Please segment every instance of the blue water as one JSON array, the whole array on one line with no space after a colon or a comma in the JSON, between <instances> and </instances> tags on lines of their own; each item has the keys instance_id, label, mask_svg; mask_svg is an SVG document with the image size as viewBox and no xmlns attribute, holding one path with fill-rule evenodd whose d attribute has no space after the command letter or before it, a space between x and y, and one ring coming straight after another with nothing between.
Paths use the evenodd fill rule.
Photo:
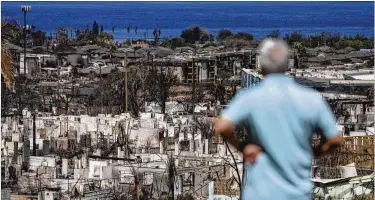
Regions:
<instances>
[{"instance_id":1,"label":"blue water","mask_svg":"<svg viewBox=\"0 0 375 200\"><path fill-rule=\"evenodd\" d=\"M148 31L148 36L152 37L153 28L161 28L161 37L179 36L182 30L194 24L204 27L213 35L217 34L218 30L226 28L237 32L241 31L251 33L257 38L262 38L277 28L283 34L299 31L308 34L324 32L339 32L343 35L353 35L360 33L369 36L374 36L374 2L2 2L1 9L2 18L9 17L23 23L23 15L21 11L21 5L32 5L32 11L27 14L27 23L35 25L37 29L45 31L49 34L54 32L58 26L70 28L83 28L89 25L91 29L94 20L104 27L105 31L112 33L112 27L115 27L114 35L116 39L131 38L144 38L144 32ZM128 25L132 27L138 26L138 34L135 34L133 28L129 34L126 29Z\"/></svg>"}]
</instances>

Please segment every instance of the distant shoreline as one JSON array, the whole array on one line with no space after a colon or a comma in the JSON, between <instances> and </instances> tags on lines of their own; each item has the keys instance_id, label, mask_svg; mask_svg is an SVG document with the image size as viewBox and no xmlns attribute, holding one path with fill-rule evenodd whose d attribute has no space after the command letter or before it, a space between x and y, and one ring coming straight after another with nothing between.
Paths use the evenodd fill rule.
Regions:
<instances>
[{"instance_id":1,"label":"distant shoreline","mask_svg":"<svg viewBox=\"0 0 375 200\"><path fill-rule=\"evenodd\" d=\"M331 29L315 29L315 31L301 31L297 28L296 30L292 29L278 29L277 28L273 29L267 28L269 29L259 29L255 31L247 31L246 33L252 34L255 40L260 40L265 38L269 34L273 31L278 30L280 31L280 36L283 37L287 34L290 34L294 32L299 32L305 35L315 35L319 34L323 32L330 33L340 33L341 36L349 36L353 37L358 34L362 34L366 37L370 38L374 37L374 30L366 32L352 32L351 34L347 34L342 32L335 31ZM114 41L120 42L128 40L143 40L145 39L144 35L145 29L138 29L138 34L130 33L129 35L125 29L121 30L115 30L114 34L111 29L104 29L104 31L114 36ZM161 33L161 38L165 38L170 39L175 37L179 37L184 29L176 30L161 29L162 35ZM208 28L209 35L210 34L217 36L218 32L224 29L214 29L214 31L210 31ZM151 41L153 40L152 29L148 29L148 35L147 39ZM235 33L238 32L246 32L244 31L240 31L244 29L227 29ZM50 31L40 30L46 32L46 36L50 36L50 34L55 35L56 31L52 32ZM169 34L172 30L175 34L173 35ZM372 33L373 34L369 34L369 32ZM189 28L189 26L185 28ZM83 29L84 27L80 28ZM91 28L91 26L88 27Z\"/></svg>"},{"instance_id":2,"label":"distant shoreline","mask_svg":"<svg viewBox=\"0 0 375 200\"><path fill-rule=\"evenodd\" d=\"M227 28L233 32L245 32L253 35L255 40L260 40L264 38L273 31L278 30L280 31L280 35L282 38L286 34L290 34L294 32L300 32L304 35L310 35L319 34L323 32L332 33L339 33L343 36L349 36L353 37L358 34L361 34L369 38L374 37L374 29L366 29L362 27L353 27L349 29L352 31L339 31L338 29L326 28L314 28L307 30L296 28L258 28L253 30L247 31L250 29L240 28ZM114 36L114 41L138 40L139 39L143 40L146 29L138 29L138 34L133 34L135 32L127 33L126 28L118 29L117 28L113 34L112 30L107 28L103 30L109 33ZM166 38L170 39L174 37L179 37L184 29L183 27L182 29L161 29L162 31L161 38ZM220 30L224 29L226 28L213 28L211 29L206 29L212 35L216 36ZM55 35L56 30L45 30L36 28L46 33L46 36ZM152 29L148 29L148 39L153 40ZM80 29L84 29L86 27L80 27ZM188 26L184 28L187 28L191 26ZM91 24L89 27L91 28Z\"/></svg>"},{"instance_id":3,"label":"distant shoreline","mask_svg":"<svg viewBox=\"0 0 375 200\"><path fill-rule=\"evenodd\" d=\"M353 37L358 34L361 34L369 38L374 37L374 29L371 31L367 31L363 32L360 28L358 32L353 31L352 33L335 31L335 29L327 29L319 28L312 31L307 31L309 30L302 31L299 29L289 29L291 28L283 29L276 29L278 28L272 29L269 28L265 29L260 29L253 31L246 31L243 29L235 29L227 28L233 32L245 32L253 35L255 40L260 40L265 38L269 34L273 31L278 30L280 31L280 35L282 38L286 34L290 34L294 32L300 32L304 35L312 35L319 34L323 32L332 33L339 33L343 36L349 36ZM104 31L109 33L113 35L115 41L121 41L129 39L137 40L138 39L144 39L143 34L138 34L136 35L127 33L126 30L116 30L114 35L110 29L105 29ZM176 30L168 30L162 29L162 33L161 37L170 39L174 37L180 37L181 33L184 29ZM220 30L223 30L223 28L216 28L214 29L208 29L209 34L216 36ZM152 34L152 30L148 30L149 34L149 39L153 39ZM146 30L139 29L138 32L142 33ZM173 31L175 35L167 34ZM189 26L184 28L189 28Z\"/></svg>"},{"instance_id":4,"label":"distant shoreline","mask_svg":"<svg viewBox=\"0 0 375 200\"><path fill-rule=\"evenodd\" d=\"M209 2L202 3L192 2L178 3L156 2L151 3L123 2L97 2L93 4L85 2L2 2L2 18L6 16L23 23L23 16L20 6L26 3L32 6L31 12L27 14L27 23L35 25L36 29L44 31L48 34L56 32L58 26L83 29L87 26L91 27L94 20L103 25L106 32L113 34L115 39L119 40L123 38L144 38L143 34L148 28L148 36L152 39L152 30L159 27L162 31L160 37L180 36L182 30L194 25L208 29L209 33L215 35L222 29L228 29L234 32L244 32L252 34L256 39L260 39L274 30L279 30L281 35L298 31L304 34L317 34L323 32L337 32L342 35L353 36L359 33L367 37L374 37L374 2L268 2L233 2L229 3ZM127 33L126 26L132 26L131 32ZM138 26L138 34L134 34L134 26ZM115 34L112 33L112 27L115 27Z\"/></svg>"}]
</instances>

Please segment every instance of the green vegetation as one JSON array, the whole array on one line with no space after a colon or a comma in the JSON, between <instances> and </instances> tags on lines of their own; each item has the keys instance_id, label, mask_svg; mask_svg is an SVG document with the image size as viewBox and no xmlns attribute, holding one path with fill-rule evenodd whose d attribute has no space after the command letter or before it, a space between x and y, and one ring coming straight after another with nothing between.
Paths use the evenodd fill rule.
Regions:
<instances>
[{"instance_id":1,"label":"green vegetation","mask_svg":"<svg viewBox=\"0 0 375 200\"><path fill-rule=\"evenodd\" d=\"M182 31L180 37L175 37L171 39L163 41L161 44L158 42L161 38L161 29L155 28L152 33L154 38L153 44L159 44L164 47L174 49L178 47L189 46L193 47L196 44L203 44L203 48L220 44L227 48L242 48L254 45L256 40L252 34L244 32L235 33L228 29L223 29L219 31L216 37L216 42L214 43L214 36L208 33L208 31L196 25L194 25ZM299 43L299 54L305 48L313 48L324 45L332 47L336 49L342 49L347 47L351 47L357 50L362 49L374 49L373 37L366 37L362 34L358 34L354 37L350 36L343 36L338 33L323 32L319 34L306 35L298 31L282 36L279 30L274 30L265 37L278 38L283 38L288 44L292 46L297 42ZM58 45L63 45L67 46L78 45L96 44L102 46L113 46L113 41L114 37L110 34L104 31L104 27L94 20L91 30L88 25L85 29L77 29L58 27L56 35ZM12 30L13 36L8 42L19 46L23 46L23 32L21 27L16 21L7 19L6 21L4 30ZM45 45L46 38L46 33L42 31L37 31L31 30L28 34L34 46L40 46ZM127 31L130 32L130 26L127 26ZM77 36L73 39L73 32ZM113 33L115 27L111 27ZM48 38L53 39L51 34ZM2 35L6 34L3 30ZM133 30L136 32L137 27ZM70 39L69 37L70 30Z\"/></svg>"},{"instance_id":2,"label":"green vegetation","mask_svg":"<svg viewBox=\"0 0 375 200\"><path fill-rule=\"evenodd\" d=\"M254 38L253 35L245 32L242 32L234 33L227 29L224 29L219 31L217 38L220 43L226 47L233 48L240 48L244 47L249 46L251 45L251 41L255 39Z\"/></svg>"},{"instance_id":3,"label":"green vegetation","mask_svg":"<svg viewBox=\"0 0 375 200\"><path fill-rule=\"evenodd\" d=\"M268 35L265 37L270 38L279 38L280 36L280 31L279 30L275 30L273 31Z\"/></svg>"},{"instance_id":4,"label":"green vegetation","mask_svg":"<svg viewBox=\"0 0 375 200\"><path fill-rule=\"evenodd\" d=\"M153 34L155 43L157 43L160 37L161 33L161 29L159 28L160 29L155 28L153 31Z\"/></svg>"},{"instance_id":5,"label":"green vegetation","mask_svg":"<svg viewBox=\"0 0 375 200\"><path fill-rule=\"evenodd\" d=\"M221 41L227 39L229 37L233 36L233 34L230 30L226 29L222 29L224 30L220 30L217 37L219 41L220 40Z\"/></svg>"},{"instance_id":6,"label":"green vegetation","mask_svg":"<svg viewBox=\"0 0 375 200\"><path fill-rule=\"evenodd\" d=\"M366 37L362 34L358 34L354 37L348 36L342 36L338 33L323 32L319 34L309 35L305 35L298 31L282 36L279 30L274 30L265 37L272 38L282 38L291 46L297 42L299 43L298 48L300 52L304 48L313 48L325 45L338 49L342 49L347 47L351 47L357 50L362 49L370 49L374 48L373 37L370 38ZM216 46L216 44L212 42L208 44L206 43L213 40L213 36L199 26L194 25L182 31L181 37L175 37L169 40L164 41L161 46L173 49L184 46L191 46L197 43L204 44L203 47ZM241 48L250 46L255 39L253 35L245 32L241 32L235 33L228 29L223 29L218 32L216 39L222 45L227 48Z\"/></svg>"},{"instance_id":7,"label":"green vegetation","mask_svg":"<svg viewBox=\"0 0 375 200\"><path fill-rule=\"evenodd\" d=\"M174 49L178 47L189 46L191 46L197 43L202 44L211 41L211 45L207 45L210 46L217 46L212 42L213 40L213 36L199 26L194 25L182 31L181 37L175 37L162 43L161 46L169 48ZM208 44L205 44L206 48L207 47L206 45Z\"/></svg>"},{"instance_id":8,"label":"green vegetation","mask_svg":"<svg viewBox=\"0 0 375 200\"><path fill-rule=\"evenodd\" d=\"M373 49L374 47L374 39L372 38L368 38L360 34L358 34L354 37L343 37L341 40L334 44L334 47L338 49L341 49L347 47L351 47L357 49Z\"/></svg>"},{"instance_id":9,"label":"green vegetation","mask_svg":"<svg viewBox=\"0 0 375 200\"><path fill-rule=\"evenodd\" d=\"M92 30L87 27L83 30L82 31L78 30L77 31L76 33L77 37L76 41L78 45L95 44L100 45L98 46L108 47L113 46L113 35L109 34L110 33L104 32L103 26L101 26L100 31L99 33L99 25L95 20L93 24Z\"/></svg>"},{"instance_id":10,"label":"green vegetation","mask_svg":"<svg viewBox=\"0 0 375 200\"><path fill-rule=\"evenodd\" d=\"M186 46L184 39L178 37L174 37L176 38L173 38L162 43L161 46L168 48L174 49L178 47Z\"/></svg>"},{"instance_id":11,"label":"green vegetation","mask_svg":"<svg viewBox=\"0 0 375 200\"><path fill-rule=\"evenodd\" d=\"M211 47L209 46L216 47L217 45L215 43L211 42L209 43L208 43L202 46L202 48Z\"/></svg>"},{"instance_id":12,"label":"green vegetation","mask_svg":"<svg viewBox=\"0 0 375 200\"><path fill-rule=\"evenodd\" d=\"M370 49L374 48L374 42L373 38L366 37L362 34L358 34L354 37L348 36L342 36L338 33L333 33L323 32L319 34L311 35L305 35L300 32L293 32L293 33L285 35L283 39L291 45L296 42L300 42L302 46L310 48L314 48L319 46L326 45L332 47L336 49L342 49L347 47L351 47L357 50L362 49Z\"/></svg>"},{"instance_id":13,"label":"green vegetation","mask_svg":"<svg viewBox=\"0 0 375 200\"><path fill-rule=\"evenodd\" d=\"M201 43L201 44L207 41L212 40L212 36L205 30L199 27L199 26L194 25L190 27L189 28L182 31L181 38L182 38L188 43L193 44L197 43Z\"/></svg>"},{"instance_id":14,"label":"green vegetation","mask_svg":"<svg viewBox=\"0 0 375 200\"><path fill-rule=\"evenodd\" d=\"M37 46L41 46L43 45L46 38L46 33L42 31L35 31L37 32L32 32L30 35L30 36L32 40L34 45Z\"/></svg>"},{"instance_id":15,"label":"green vegetation","mask_svg":"<svg viewBox=\"0 0 375 200\"><path fill-rule=\"evenodd\" d=\"M254 39L253 35L249 34L245 32L238 32L240 33L236 33L234 36L234 38L239 39L249 40L253 40Z\"/></svg>"},{"instance_id":16,"label":"green vegetation","mask_svg":"<svg viewBox=\"0 0 375 200\"><path fill-rule=\"evenodd\" d=\"M223 41L227 39L235 39L242 40L240 39L247 40L252 40L254 39L253 35L245 32L232 33L231 31L227 29L224 29L219 31L217 38L219 41Z\"/></svg>"},{"instance_id":17,"label":"green vegetation","mask_svg":"<svg viewBox=\"0 0 375 200\"><path fill-rule=\"evenodd\" d=\"M93 34L98 35L99 33L99 26L97 22L95 21L94 21L92 30L93 32Z\"/></svg>"}]
</instances>

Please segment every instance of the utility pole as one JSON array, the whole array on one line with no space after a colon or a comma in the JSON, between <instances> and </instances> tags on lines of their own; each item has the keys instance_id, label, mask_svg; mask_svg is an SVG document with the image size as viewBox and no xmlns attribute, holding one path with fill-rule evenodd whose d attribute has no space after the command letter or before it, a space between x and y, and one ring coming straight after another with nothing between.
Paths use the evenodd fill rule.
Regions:
<instances>
[{"instance_id":1,"label":"utility pole","mask_svg":"<svg viewBox=\"0 0 375 200\"><path fill-rule=\"evenodd\" d=\"M26 25L27 27L26 22L26 11L24 11L24 50L23 48L24 52L24 75L26 75L26 38L27 36Z\"/></svg>"},{"instance_id":2,"label":"utility pole","mask_svg":"<svg viewBox=\"0 0 375 200\"><path fill-rule=\"evenodd\" d=\"M103 89L101 86L102 90L101 88L100 93L101 98L100 96L101 100L101 114L103 114L103 97L102 92L103 94ZM102 67L103 66L99 65L100 71L100 84L102 87Z\"/></svg>"},{"instance_id":3,"label":"utility pole","mask_svg":"<svg viewBox=\"0 0 375 200\"><path fill-rule=\"evenodd\" d=\"M36 115L34 111L33 116L33 156L36 156Z\"/></svg>"},{"instance_id":4,"label":"utility pole","mask_svg":"<svg viewBox=\"0 0 375 200\"><path fill-rule=\"evenodd\" d=\"M193 111L192 113L193 115L193 119L195 116L194 110L195 106L195 102L196 104L195 99L196 101L195 92L195 68L194 70L195 66L195 58L196 52L194 48L194 51L192 63L192 74L193 78L192 83L192 105L193 103L192 107ZM194 127L192 136L193 150L194 152L195 150L195 140L196 128Z\"/></svg>"},{"instance_id":5,"label":"utility pole","mask_svg":"<svg viewBox=\"0 0 375 200\"><path fill-rule=\"evenodd\" d=\"M192 63L192 98L193 102L195 98L195 74L194 70L195 60L193 56Z\"/></svg>"},{"instance_id":6,"label":"utility pole","mask_svg":"<svg viewBox=\"0 0 375 200\"><path fill-rule=\"evenodd\" d=\"M125 103L124 101L125 108L125 112L128 112L128 75L127 60L127 55L125 51L124 71L125 71L124 79L125 85L124 83L125 87L124 85L125 89L124 87L125 91L125 96L124 94L125 98L124 99Z\"/></svg>"},{"instance_id":7,"label":"utility pole","mask_svg":"<svg viewBox=\"0 0 375 200\"><path fill-rule=\"evenodd\" d=\"M136 196L136 200L140 200L140 184L136 173L135 175L135 180L136 178L135 184Z\"/></svg>"},{"instance_id":8,"label":"utility pole","mask_svg":"<svg viewBox=\"0 0 375 200\"><path fill-rule=\"evenodd\" d=\"M25 6L21 6L22 11L24 14L24 30L23 28L24 34L23 32L24 40L24 47L23 51L24 55L24 74L26 74L26 42L27 32L26 17L26 13L30 11L31 11L31 6L23 5Z\"/></svg>"},{"instance_id":9,"label":"utility pole","mask_svg":"<svg viewBox=\"0 0 375 200\"><path fill-rule=\"evenodd\" d=\"M71 196L70 193L70 189L69 180L69 176L68 178L68 192L69 198Z\"/></svg>"},{"instance_id":10,"label":"utility pole","mask_svg":"<svg viewBox=\"0 0 375 200\"><path fill-rule=\"evenodd\" d=\"M193 105L195 102L195 59L196 51L194 48L194 51L192 61L192 95Z\"/></svg>"},{"instance_id":11,"label":"utility pole","mask_svg":"<svg viewBox=\"0 0 375 200\"><path fill-rule=\"evenodd\" d=\"M44 174L46 174L46 169L44 166L44 173L38 174L38 177L39 181L38 179L39 183L39 192L42 192L42 180L41 182L42 178L41 175Z\"/></svg>"},{"instance_id":12,"label":"utility pole","mask_svg":"<svg viewBox=\"0 0 375 200\"><path fill-rule=\"evenodd\" d=\"M69 134L68 129L68 122L69 124L68 118L69 118L67 114L66 116L66 133L67 137L69 137L68 134Z\"/></svg>"}]
</instances>

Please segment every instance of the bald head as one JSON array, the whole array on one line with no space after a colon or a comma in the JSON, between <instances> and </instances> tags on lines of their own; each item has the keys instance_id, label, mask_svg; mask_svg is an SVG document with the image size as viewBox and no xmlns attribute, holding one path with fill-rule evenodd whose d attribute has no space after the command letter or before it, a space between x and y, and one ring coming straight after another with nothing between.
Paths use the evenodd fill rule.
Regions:
<instances>
[{"instance_id":1,"label":"bald head","mask_svg":"<svg viewBox=\"0 0 375 200\"><path fill-rule=\"evenodd\" d=\"M288 46L283 40L277 39L266 39L260 44L259 49L260 53L259 57L260 67L263 74L268 75L266 74L277 73L285 73L288 69L288 56L289 50Z\"/></svg>"}]
</instances>

